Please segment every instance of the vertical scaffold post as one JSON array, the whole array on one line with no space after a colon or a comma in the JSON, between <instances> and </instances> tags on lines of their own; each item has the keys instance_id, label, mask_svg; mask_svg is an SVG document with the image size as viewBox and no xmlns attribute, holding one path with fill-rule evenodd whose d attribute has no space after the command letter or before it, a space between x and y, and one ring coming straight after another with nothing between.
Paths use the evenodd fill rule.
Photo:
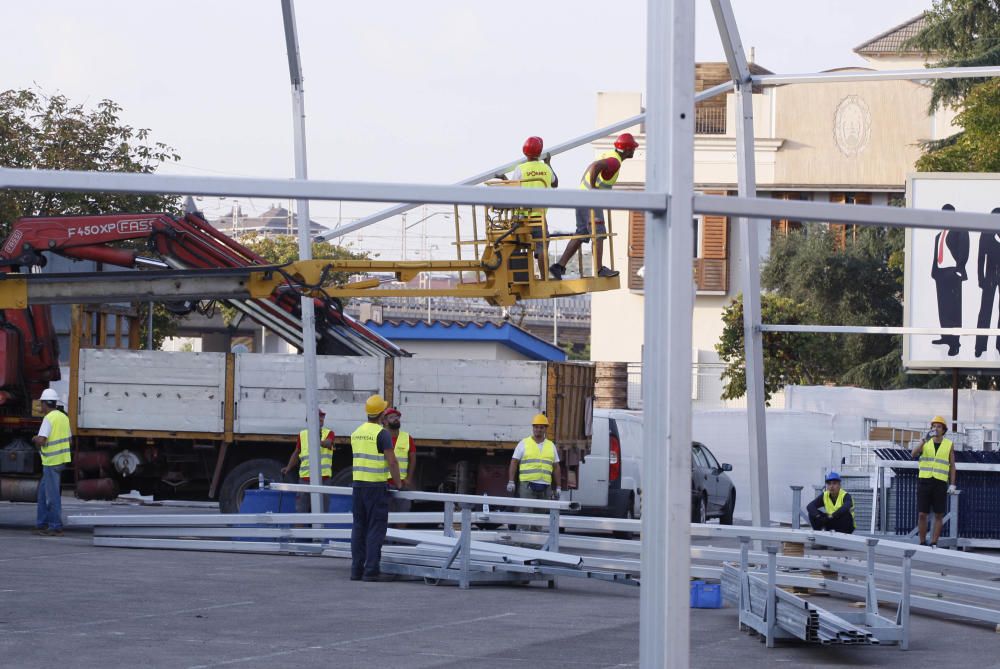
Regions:
<instances>
[{"instance_id":1,"label":"vertical scaffold post","mask_svg":"<svg viewBox=\"0 0 1000 669\"><path fill-rule=\"evenodd\" d=\"M647 0L647 169L646 190L668 194L665 210L648 211L646 219L643 384L643 399L646 412L643 446L644 466L649 475L643 494L640 608L640 665L641 669L687 668L690 664L690 556L691 358L694 290L692 247L694 242L693 217L694 65L695 3L688 0Z\"/></svg>"}]
</instances>

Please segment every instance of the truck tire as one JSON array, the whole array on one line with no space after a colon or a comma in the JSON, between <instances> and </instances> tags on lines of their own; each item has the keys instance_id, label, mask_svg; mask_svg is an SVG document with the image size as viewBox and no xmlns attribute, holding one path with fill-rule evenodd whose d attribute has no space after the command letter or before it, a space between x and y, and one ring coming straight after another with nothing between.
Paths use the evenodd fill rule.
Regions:
<instances>
[{"instance_id":1,"label":"truck tire","mask_svg":"<svg viewBox=\"0 0 1000 669\"><path fill-rule=\"evenodd\" d=\"M242 502L245 491L258 488L258 482L259 474L263 474L265 479L272 481L282 481L282 463L276 460L260 458L246 461L238 465L227 473L220 489L219 500L220 512L225 513L237 513Z\"/></svg>"},{"instance_id":2,"label":"truck tire","mask_svg":"<svg viewBox=\"0 0 1000 669\"><path fill-rule=\"evenodd\" d=\"M619 504L612 517L620 519L634 519L634 498L633 494L628 494L622 501L623 503ZM627 539L631 539L635 538L636 534L630 531L615 531L611 534L614 538Z\"/></svg>"}]
</instances>

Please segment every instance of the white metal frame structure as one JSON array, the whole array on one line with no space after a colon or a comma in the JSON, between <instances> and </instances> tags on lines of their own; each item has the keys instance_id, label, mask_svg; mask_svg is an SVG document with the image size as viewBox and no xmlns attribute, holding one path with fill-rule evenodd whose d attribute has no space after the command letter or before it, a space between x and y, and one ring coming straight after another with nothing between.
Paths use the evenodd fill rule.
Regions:
<instances>
[{"instance_id":1,"label":"white metal frame structure","mask_svg":"<svg viewBox=\"0 0 1000 669\"><path fill-rule=\"evenodd\" d=\"M741 162L739 197L694 195L693 186L695 0L647 0L647 184L643 192L530 189L485 190L471 185L493 175L495 169L454 186L352 182L306 181L301 78L290 56L298 143L296 180L172 176L40 170L0 169L0 188L32 190L275 197L300 200L332 200L442 204L488 204L537 207L576 207L647 211L644 396L648 424L643 442L648 473L643 526L642 572L648 575L640 599L640 667L687 667L689 663L688 579L690 556L689 494L691 333L694 288L691 279L692 214L718 214L738 218L746 231L752 221L779 218L878 225L972 229L1000 232L998 216L870 206L858 207L754 198L752 111L748 103L750 86L843 81L999 76L1000 67L933 70L754 76L748 74L729 0L712 0L741 106L736 131ZM752 478L755 522L767 526L766 448L761 397L753 403L750 447L756 470ZM752 310L746 312L748 386L757 396L763 383L759 352L760 332L769 329ZM556 148L577 146L643 120L637 116ZM746 274L754 282L759 275L759 255L746 250ZM375 221L371 218L340 229L339 235ZM721 85L696 97L709 97L727 89ZM309 224L300 207L300 230ZM307 417L313 432L314 408Z\"/></svg>"}]
</instances>

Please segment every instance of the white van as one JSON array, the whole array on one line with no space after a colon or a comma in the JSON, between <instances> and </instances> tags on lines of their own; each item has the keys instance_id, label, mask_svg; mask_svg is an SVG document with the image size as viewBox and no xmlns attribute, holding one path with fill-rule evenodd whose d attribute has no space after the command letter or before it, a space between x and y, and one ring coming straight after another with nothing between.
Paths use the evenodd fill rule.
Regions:
<instances>
[{"instance_id":1,"label":"white van","mask_svg":"<svg viewBox=\"0 0 1000 669\"><path fill-rule=\"evenodd\" d=\"M578 488L571 492L571 499L580 503L584 514L608 516L616 518L640 518L642 509L642 451L643 431L642 412L616 409L595 409L593 419L592 449L580 466ZM732 524L736 501L736 490L728 474L733 468L727 463L719 463L709 449L703 443L692 441L692 467L691 502L692 522L705 522L711 518L718 518L722 524Z\"/></svg>"},{"instance_id":2,"label":"white van","mask_svg":"<svg viewBox=\"0 0 1000 669\"><path fill-rule=\"evenodd\" d=\"M605 516L617 518L639 518L641 511L641 472L642 412L613 409L594 409L591 451L580 465L577 489L570 491L570 499L581 504L583 514Z\"/></svg>"}]
</instances>

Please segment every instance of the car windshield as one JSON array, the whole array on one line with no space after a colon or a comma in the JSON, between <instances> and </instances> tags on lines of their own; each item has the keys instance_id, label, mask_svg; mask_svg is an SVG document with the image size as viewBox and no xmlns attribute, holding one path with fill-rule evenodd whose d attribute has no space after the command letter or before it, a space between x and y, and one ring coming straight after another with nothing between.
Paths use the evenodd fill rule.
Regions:
<instances>
[{"instance_id":1,"label":"car windshield","mask_svg":"<svg viewBox=\"0 0 1000 669\"><path fill-rule=\"evenodd\" d=\"M700 450L707 461L710 468L715 469L720 469L719 463L714 456L708 449L707 447L702 446Z\"/></svg>"},{"instance_id":2,"label":"car windshield","mask_svg":"<svg viewBox=\"0 0 1000 669\"><path fill-rule=\"evenodd\" d=\"M709 466L708 462L699 444L694 444L692 447L692 465L696 467L708 468Z\"/></svg>"}]
</instances>

